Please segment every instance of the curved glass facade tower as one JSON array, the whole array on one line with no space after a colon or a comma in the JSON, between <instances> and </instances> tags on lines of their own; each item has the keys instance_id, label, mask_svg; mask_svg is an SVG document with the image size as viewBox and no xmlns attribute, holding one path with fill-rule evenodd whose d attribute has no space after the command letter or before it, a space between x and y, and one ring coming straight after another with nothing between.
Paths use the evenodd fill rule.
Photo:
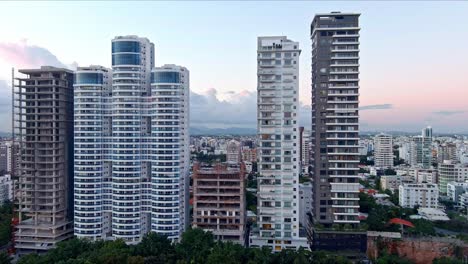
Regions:
<instances>
[{"instance_id":1,"label":"curved glass facade tower","mask_svg":"<svg viewBox=\"0 0 468 264\"><path fill-rule=\"evenodd\" d=\"M112 228L112 237L121 238L129 242L138 242L142 235L148 231L148 216L144 207L144 190L148 185L150 175L146 172L149 167L147 149L150 132L148 128L148 117L145 117L146 101L148 97L150 70L154 65L154 46L148 39L131 36L117 37L112 40L112 113L111 117L112 129Z\"/></svg>"},{"instance_id":2,"label":"curved glass facade tower","mask_svg":"<svg viewBox=\"0 0 468 264\"><path fill-rule=\"evenodd\" d=\"M185 229L187 220L188 188L189 155L188 150L188 113L189 77L187 69L173 65L169 65L154 69L154 44L147 39L134 36L123 36L112 39L112 71L99 66L93 66L79 69L75 81L75 123L77 124L75 145L77 149L75 154L75 234L79 237L86 237L92 239L122 239L128 243L138 243L146 233L153 231L167 236L175 241Z\"/></svg>"},{"instance_id":3,"label":"curved glass facade tower","mask_svg":"<svg viewBox=\"0 0 468 264\"><path fill-rule=\"evenodd\" d=\"M105 193L110 191L108 187L106 191L106 181L109 177L104 178L104 163L109 161L109 157L105 151L106 147L106 140L110 135L110 130L103 125L106 121L105 117L108 110L108 103L106 99L111 94L110 71L102 66L91 66L89 67L79 67L75 75L74 88L74 114L75 124L74 133L75 137L74 142L74 216L75 224L74 231L77 236L93 239L97 239L105 236L104 226L104 215Z\"/></svg>"},{"instance_id":4,"label":"curved glass facade tower","mask_svg":"<svg viewBox=\"0 0 468 264\"><path fill-rule=\"evenodd\" d=\"M152 70L151 77L151 84L153 105L150 112L152 117L151 130L152 137L151 156L153 161L151 169L152 210L151 219L151 230L166 235L171 239L177 239L186 227L188 219L188 210L184 205L188 204L189 168L189 136L188 132L189 110L189 73L186 68L173 65L165 65Z\"/></svg>"}]
</instances>

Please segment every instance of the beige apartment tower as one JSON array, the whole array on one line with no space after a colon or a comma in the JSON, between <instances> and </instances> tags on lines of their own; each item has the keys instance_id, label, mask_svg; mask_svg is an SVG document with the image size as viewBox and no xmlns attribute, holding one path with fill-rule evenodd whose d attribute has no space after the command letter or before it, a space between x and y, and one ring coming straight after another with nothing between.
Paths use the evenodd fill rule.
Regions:
<instances>
[{"instance_id":1,"label":"beige apartment tower","mask_svg":"<svg viewBox=\"0 0 468 264\"><path fill-rule=\"evenodd\" d=\"M27 69L18 71L26 77L14 78L13 128L15 141L19 146L18 180L17 199L19 223L16 227L14 242L19 255L34 252L41 252L54 248L56 243L69 238L73 236L72 206L73 138L73 72L67 69L44 66L39 69Z\"/></svg>"}]
</instances>

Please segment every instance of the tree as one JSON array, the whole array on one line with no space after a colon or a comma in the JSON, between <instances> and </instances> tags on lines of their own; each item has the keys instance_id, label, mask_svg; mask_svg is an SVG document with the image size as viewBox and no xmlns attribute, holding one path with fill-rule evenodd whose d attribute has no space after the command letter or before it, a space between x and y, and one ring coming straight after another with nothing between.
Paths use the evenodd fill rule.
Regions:
<instances>
[{"instance_id":1,"label":"tree","mask_svg":"<svg viewBox=\"0 0 468 264\"><path fill-rule=\"evenodd\" d=\"M245 252L244 254L245 248L238 244L234 244L231 242L224 243L222 242L217 242L213 248L207 259L206 263L211 264L216 264L220 263L227 264L236 264L245 263L246 259L245 258Z\"/></svg>"},{"instance_id":2,"label":"tree","mask_svg":"<svg viewBox=\"0 0 468 264\"><path fill-rule=\"evenodd\" d=\"M182 234L181 242L177 244L175 248L178 256L179 256L188 263L203 263L206 259L209 254L215 243L214 238L211 232L206 232L199 228L191 228Z\"/></svg>"},{"instance_id":3,"label":"tree","mask_svg":"<svg viewBox=\"0 0 468 264\"><path fill-rule=\"evenodd\" d=\"M440 257L442 258L438 258L434 259L432 263L435 264L462 264L465 263L461 260L459 260L454 258L446 257Z\"/></svg>"},{"instance_id":4,"label":"tree","mask_svg":"<svg viewBox=\"0 0 468 264\"><path fill-rule=\"evenodd\" d=\"M12 259L6 252L0 252L0 264L10 264Z\"/></svg>"},{"instance_id":5,"label":"tree","mask_svg":"<svg viewBox=\"0 0 468 264\"><path fill-rule=\"evenodd\" d=\"M432 222L425 219L416 219L411 222L416 226L413 228L409 228L407 229L408 233L423 235L435 235L436 231L435 233L434 225Z\"/></svg>"},{"instance_id":6,"label":"tree","mask_svg":"<svg viewBox=\"0 0 468 264\"><path fill-rule=\"evenodd\" d=\"M359 195L359 201L360 211L364 213L369 213L371 209L376 207L377 205L374 198L367 194L363 192L360 192Z\"/></svg>"},{"instance_id":7,"label":"tree","mask_svg":"<svg viewBox=\"0 0 468 264\"><path fill-rule=\"evenodd\" d=\"M4 246L8 244L10 242L11 238L11 220L13 216L12 212L13 208L13 204L9 201L7 201L1 206L0 207L0 246Z\"/></svg>"},{"instance_id":8,"label":"tree","mask_svg":"<svg viewBox=\"0 0 468 264\"><path fill-rule=\"evenodd\" d=\"M273 261L273 255L270 248L265 247L261 247L263 248L249 248L248 253L248 264L265 264L272 263Z\"/></svg>"},{"instance_id":9,"label":"tree","mask_svg":"<svg viewBox=\"0 0 468 264\"><path fill-rule=\"evenodd\" d=\"M384 175L397 175L396 171L394 169L388 168L384 170Z\"/></svg>"},{"instance_id":10,"label":"tree","mask_svg":"<svg viewBox=\"0 0 468 264\"><path fill-rule=\"evenodd\" d=\"M151 257L151 263L160 263L162 264L167 263L171 263L175 258L176 254L175 249L170 240L166 237L152 232L147 235L143 238L142 242L136 245L132 255L135 255L145 257Z\"/></svg>"}]
</instances>

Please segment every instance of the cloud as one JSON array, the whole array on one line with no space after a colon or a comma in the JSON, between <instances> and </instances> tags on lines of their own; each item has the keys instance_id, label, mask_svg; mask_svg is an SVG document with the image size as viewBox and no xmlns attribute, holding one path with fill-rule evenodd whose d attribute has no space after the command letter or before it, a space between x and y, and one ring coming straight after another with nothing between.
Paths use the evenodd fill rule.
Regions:
<instances>
[{"instance_id":1,"label":"cloud","mask_svg":"<svg viewBox=\"0 0 468 264\"><path fill-rule=\"evenodd\" d=\"M0 123L3 124L10 124L11 122L11 88L9 84L5 81L4 80L0 80ZM8 132L12 130L10 125L7 125L0 128L0 131L4 132L4 131Z\"/></svg>"},{"instance_id":2,"label":"cloud","mask_svg":"<svg viewBox=\"0 0 468 264\"><path fill-rule=\"evenodd\" d=\"M370 110L377 110L392 109L393 107L393 105L391 104L375 104L377 105L372 105L362 106L359 108L361 111Z\"/></svg>"},{"instance_id":3,"label":"cloud","mask_svg":"<svg viewBox=\"0 0 468 264\"><path fill-rule=\"evenodd\" d=\"M67 67L67 65L63 63L51 52L47 49L39 46L33 45L29 45L26 40L22 40L15 43L10 43L0 42L0 58L3 62L3 64L8 64L12 67L23 68L35 68L44 65L60 67Z\"/></svg>"},{"instance_id":4,"label":"cloud","mask_svg":"<svg viewBox=\"0 0 468 264\"><path fill-rule=\"evenodd\" d=\"M220 92L214 88L210 88L204 92L198 93L192 91L190 101L190 117L192 126L198 126L217 127L221 128L237 126L242 127L256 127L257 117L257 93L253 91L242 90L238 92L234 91ZM301 104L298 113L300 126L310 126L311 122L311 106Z\"/></svg>"},{"instance_id":5,"label":"cloud","mask_svg":"<svg viewBox=\"0 0 468 264\"><path fill-rule=\"evenodd\" d=\"M219 98L217 89L211 88L206 91L201 93L191 92L190 105L190 117L192 125L211 126L217 127L230 126L246 126L251 127L256 125L256 93L245 90L238 92L227 93L228 97L223 100Z\"/></svg>"},{"instance_id":6,"label":"cloud","mask_svg":"<svg viewBox=\"0 0 468 264\"><path fill-rule=\"evenodd\" d=\"M448 116L453 115L466 113L468 111L464 110L456 110L452 111L448 110L441 110L443 111L438 111L432 112L433 114L438 115Z\"/></svg>"}]
</instances>

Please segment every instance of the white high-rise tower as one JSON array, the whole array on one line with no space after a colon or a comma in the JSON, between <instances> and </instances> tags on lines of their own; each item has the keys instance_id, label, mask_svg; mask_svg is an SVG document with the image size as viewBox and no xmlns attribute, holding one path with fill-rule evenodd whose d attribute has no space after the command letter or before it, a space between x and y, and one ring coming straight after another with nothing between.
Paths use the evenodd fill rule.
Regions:
<instances>
[{"instance_id":1,"label":"white high-rise tower","mask_svg":"<svg viewBox=\"0 0 468 264\"><path fill-rule=\"evenodd\" d=\"M86 237L92 239L122 239L129 243L137 243L150 231L162 234L173 240L178 239L186 227L187 218L188 191L188 99L189 80L188 71L182 67L169 65L154 69L154 44L147 39L134 36L123 36L112 39L112 71L100 66L94 66L79 68L75 80L75 191L75 234L79 237Z\"/></svg>"},{"instance_id":2,"label":"white high-rise tower","mask_svg":"<svg viewBox=\"0 0 468 264\"><path fill-rule=\"evenodd\" d=\"M257 101L258 135L259 142L258 153L258 167L259 171L258 184L258 212L257 223L259 229L252 234L251 241L251 246L267 246L276 251L286 248L308 247L306 238L299 237L299 186L298 182L300 170L299 159L299 141L298 110L299 106L298 99L299 59L300 54L299 43L290 40L284 36L258 37L257 61L258 89Z\"/></svg>"},{"instance_id":3,"label":"white high-rise tower","mask_svg":"<svg viewBox=\"0 0 468 264\"><path fill-rule=\"evenodd\" d=\"M374 145L375 147L374 152L374 156L375 166L381 168L392 168L394 164L393 155L393 143L392 136L390 135L385 134L381 133L381 134L376 135L374 139Z\"/></svg>"}]
</instances>

